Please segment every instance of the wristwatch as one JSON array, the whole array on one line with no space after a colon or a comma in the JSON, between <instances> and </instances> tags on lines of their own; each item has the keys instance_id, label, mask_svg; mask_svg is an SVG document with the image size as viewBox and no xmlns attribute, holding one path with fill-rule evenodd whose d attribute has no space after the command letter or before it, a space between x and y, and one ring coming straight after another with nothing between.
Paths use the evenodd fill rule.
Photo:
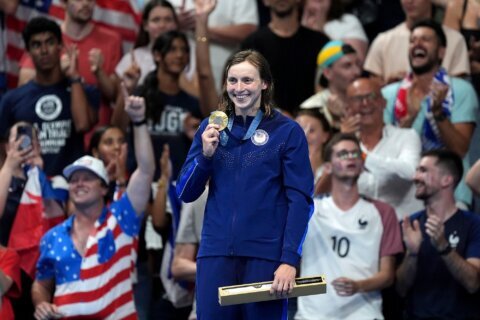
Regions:
<instances>
[{"instance_id":1,"label":"wristwatch","mask_svg":"<svg viewBox=\"0 0 480 320\"><path fill-rule=\"evenodd\" d=\"M443 111L437 114L433 114L434 119L438 122L441 122L447 119L447 116Z\"/></svg>"},{"instance_id":2,"label":"wristwatch","mask_svg":"<svg viewBox=\"0 0 480 320\"><path fill-rule=\"evenodd\" d=\"M452 250L452 248L449 243L445 248L440 251L438 251L438 253L440 256L444 256L449 254Z\"/></svg>"},{"instance_id":3,"label":"wristwatch","mask_svg":"<svg viewBox=\"0 0 480 320\"><path fill-rule=\"evenodd\" d=\"M132 125L136 127L137 127L147 124L147 121L145 117L143 120L137 121L132 121Z\"/></svg>"},{"instance_id":4,"label":"wristwatch","mask_svg":"<svg viewBox=\"0 0 480 320\"><path fill-rule=\"evenodd\" d=\"M68 80L70 80L70 84L79 83L81 83L79 84L83 83L83 78L79 76L75 76L77 77L73 77Z\"/></svg>"}]
</instances>

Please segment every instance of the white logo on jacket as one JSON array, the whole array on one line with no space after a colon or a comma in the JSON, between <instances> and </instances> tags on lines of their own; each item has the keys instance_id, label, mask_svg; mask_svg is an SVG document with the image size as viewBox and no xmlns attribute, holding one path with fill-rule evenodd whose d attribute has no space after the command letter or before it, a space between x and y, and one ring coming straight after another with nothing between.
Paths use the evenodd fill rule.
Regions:
<instances>
[{"instance_id":1,"label":"white logo on jacket","mask_svg":"<svg viewBox=\"0 0 480 320\"><path fill-rule=\"evenodd\" d=\"M261 129L257 129L251 138L252 143L258 146L260 146L264 145L268 142L269 138L269 136L267 132Z\"/></svg>"}]
</instances>

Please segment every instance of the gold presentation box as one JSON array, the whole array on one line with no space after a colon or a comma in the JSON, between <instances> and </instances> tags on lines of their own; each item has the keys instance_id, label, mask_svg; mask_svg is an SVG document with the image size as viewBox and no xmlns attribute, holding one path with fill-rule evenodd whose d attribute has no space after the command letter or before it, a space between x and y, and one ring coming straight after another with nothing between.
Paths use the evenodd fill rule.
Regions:
<instances>
[{"instance_id":1,"label":"gold presentation box","mask_svg":"<svg viewBox=\"0 0 480 320\"><path fill-rule=\"evenodd\" d=\"M274 295L270 295L270 289L273 281L269 281L267 282L262 282L230 286L220 287L218 288L219 304L223 306L255 302L282 299ZM294 287L292 293L288 294L288 297L294 297L319 294L323 294L326 293L326 284L324 276L312 276L310 277L306 277L296 278Z\"/></svg>"}]
</instances>

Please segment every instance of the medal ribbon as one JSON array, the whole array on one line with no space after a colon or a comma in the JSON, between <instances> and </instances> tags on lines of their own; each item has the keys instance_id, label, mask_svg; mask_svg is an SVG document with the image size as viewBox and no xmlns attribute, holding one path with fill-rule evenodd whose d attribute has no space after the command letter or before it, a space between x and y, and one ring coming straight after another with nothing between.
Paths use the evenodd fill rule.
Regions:
<instances>
[{"instance_id":1,"label":"medal ribbon","mask_svg":"<svg viewBox=\"0 0 480 320\"><path fill-rule=\"evenodd\" d=\"M246 133L242 139L241 138L242 141L250 139L253 135L257 129L262 119L264 114L262 110L258 110L258 111L255 117L252 121ZM227 143L230 136L235 139L238 140L238 138L234 136L231 132L233 125L234 119L234 115L233 117L229 117L228 123L226 129L220 132L220 144L225 147Z\"/></svg>"}]
</instances>

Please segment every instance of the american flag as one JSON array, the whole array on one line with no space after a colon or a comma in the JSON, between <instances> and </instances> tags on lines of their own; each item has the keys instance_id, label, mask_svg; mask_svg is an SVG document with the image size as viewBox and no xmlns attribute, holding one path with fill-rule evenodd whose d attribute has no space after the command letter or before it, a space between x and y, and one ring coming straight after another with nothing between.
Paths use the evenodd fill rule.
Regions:
<instances>
[{"instance_id":1,"label":"american flag","mask_svg":"<svg viewBox=\"0 0 480 320\"><path fill-rule=\"evenodd\" d=\"M28 21L34 17L41 15L53 17L60 24L64 18L64 11L60 0L21 0L15 15L8 15L5 20L6 32L6 64L7 82L8 88L16 88L18 80L19 63L25 51L24 45L21 32ZM141 19L140 15L136 7L135 0L97 0L93 18L96 23L117 32L121 35L123 42L123 52L128 52L133 46Z\"/></svg>"},{"instance_id":2,"label":"american flag","mask_svg":"<svg viewBox=\"0 0 480 320\"><path fill-rule=\"evenodd\" d=\"M37 267L37 279L55 279L55 292L53 302L65 317L63 319L137 319L133 298L131 277L134 266L132 251L136 250L136 237L139 231L141 218L136 214L125 194L120 200L112 204L109 210L105 208L95 225L95 230L88 238L83 258L79 253L73 243L70 233L74 220L73 216L60 225L49 231L42 239L40 246L41 255Z\"/></svg>"}]
</instances>

